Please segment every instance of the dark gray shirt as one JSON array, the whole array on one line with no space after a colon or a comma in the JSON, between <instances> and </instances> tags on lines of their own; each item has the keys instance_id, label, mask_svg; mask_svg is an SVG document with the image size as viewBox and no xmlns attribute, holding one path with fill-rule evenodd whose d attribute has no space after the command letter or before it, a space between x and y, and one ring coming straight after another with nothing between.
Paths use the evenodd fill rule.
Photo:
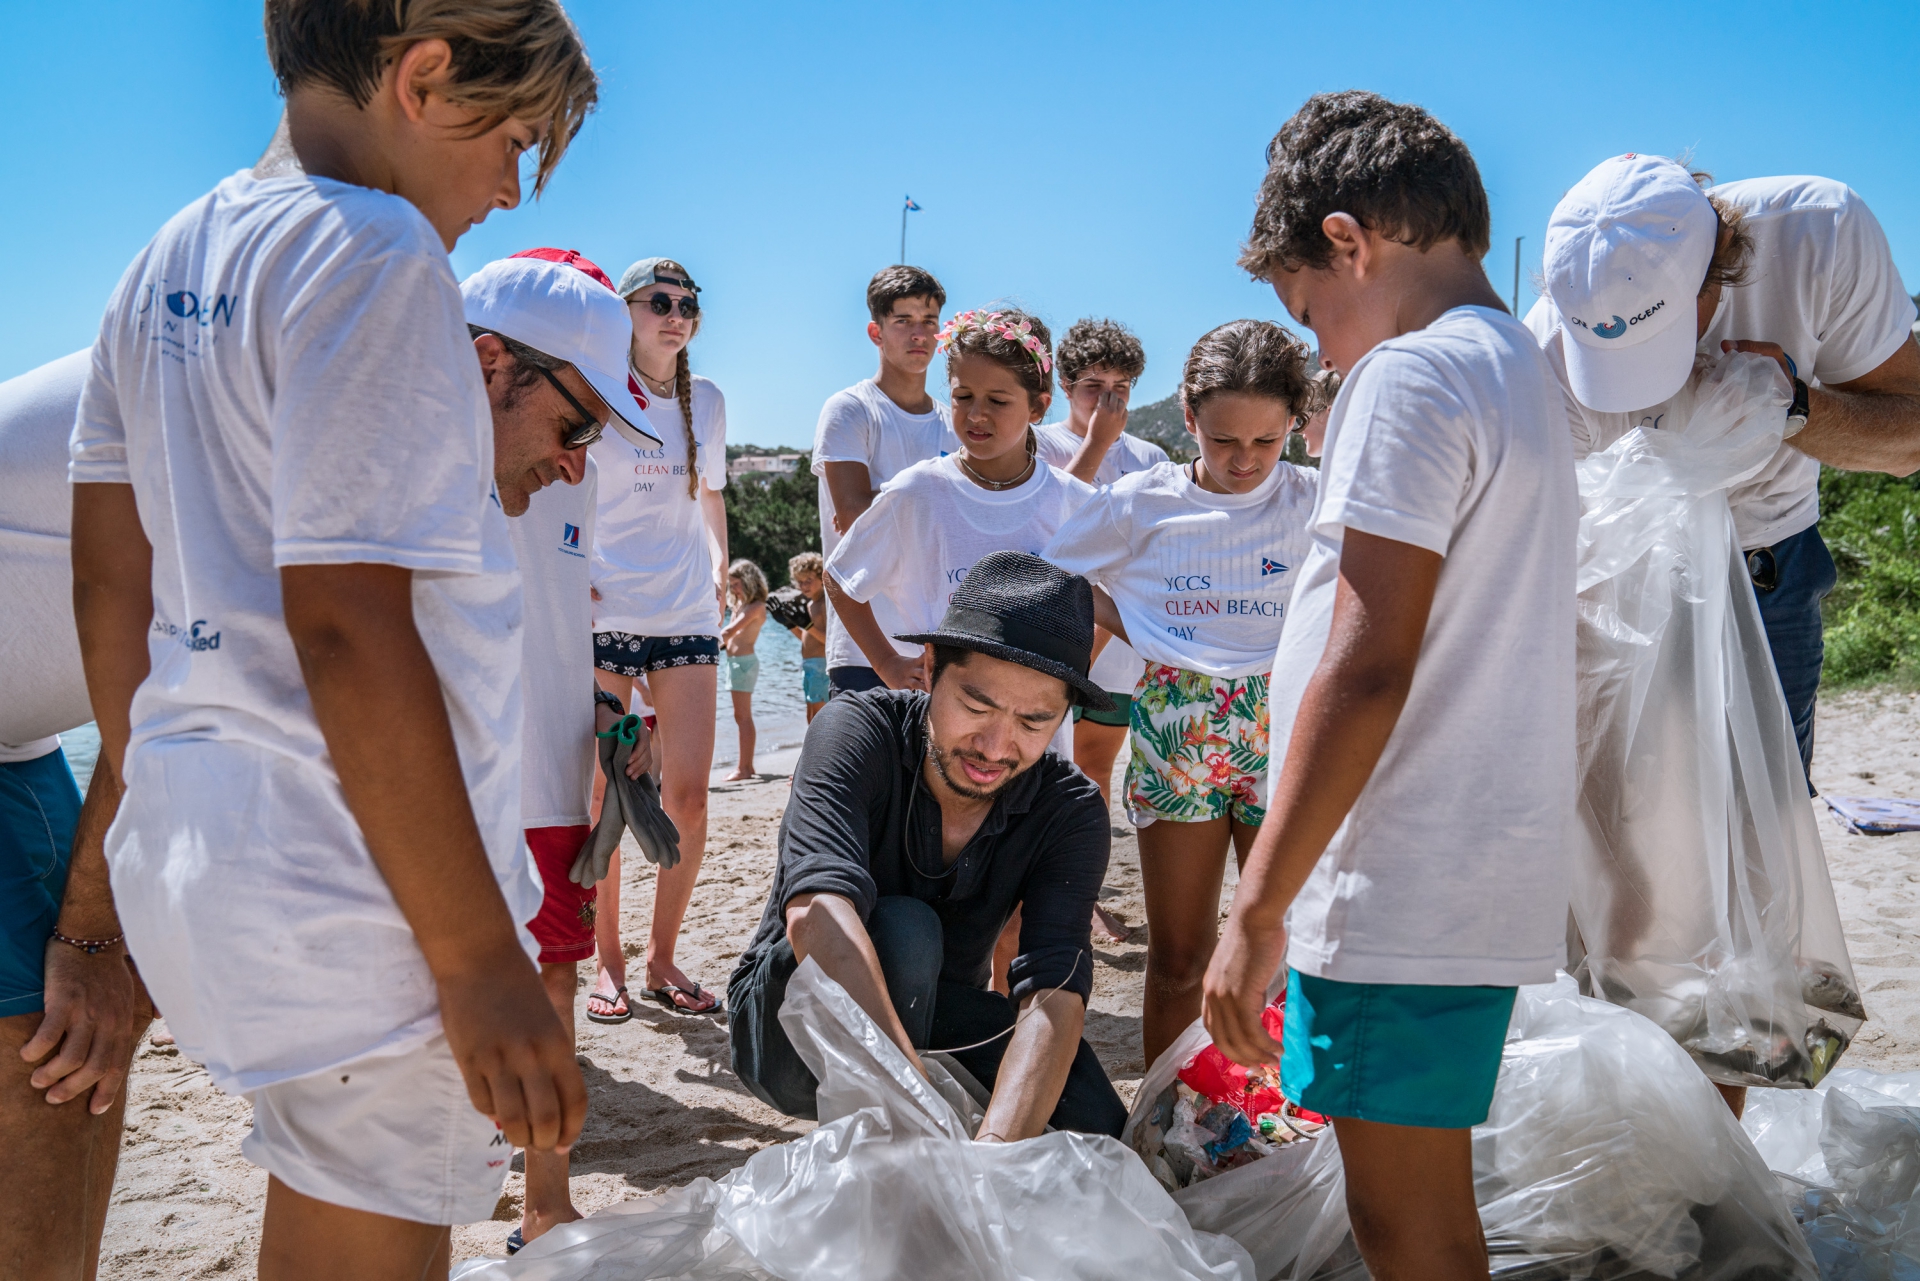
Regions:
<instances>
[{"instance_id":1,"label":"dark gray shirt","mask_svg":"<svg viewBox=\"0 0 1920 1281\"><path fill-rule=\"evenodd\" d=\"M1110 856L1108 811L1094 782L1051 751L1002 789L980 829L943 874L940 807L922 778L927 693L878 690L834 697L816 716L806 735L780 830L777 868L762 922L735 970L736 982L785 934L785 906L802 893L830 893L850 899L865 921L879 896L909 896L931 904L945 927L943 980L980 988L988 985L995 943L1016 905L1023 905L1019 952L1008 976L1014 1000L1060 986L1089 998L1092 969L1090 917Z\"/></svg>"}]
</instances>

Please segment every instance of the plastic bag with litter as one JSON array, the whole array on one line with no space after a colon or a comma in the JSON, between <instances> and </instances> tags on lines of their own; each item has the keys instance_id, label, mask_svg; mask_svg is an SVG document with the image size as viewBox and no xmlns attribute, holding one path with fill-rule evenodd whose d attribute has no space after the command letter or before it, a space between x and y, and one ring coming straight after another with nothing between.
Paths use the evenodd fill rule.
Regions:
<instances>
[{"instance_id":1,"label":"plastic bag with litter","mask_svg":"<svg viewBox=\"0 0 1920 1281\"><path fill-rule=\"evenodd\" d=\"M1774 1180L1715 1091L1667 1034L1633 1012L1581 996L1565 975L1557 983L1519 989L1489 1120L1472 1132L1476 1193L1495 1276L1515 1279L1661 1277L1701 1281L1749 1281L1750 1277L1813 1279L1813 1262ZM1337 1141L1331 1128L1316 1138L1289 1143L1273 1154L1182 1187L1172 1195L1196 1229L1230 1235L1248 1249L1261 1281L1366 1277L1351 1238ZM1122 1138L1137 1149L1150 1148L1157 1099L1208 1040L1197 1022L1148 1071Z\"/></svg>"},{"instance_id":2,"label":"plastic bag with litter","mask_svg":"<svg viewBox=\"0 0 1920 1281\"><path fill-rule=\"evenodd\" d=\"M1725 494L1773 458L1784 430L1785 380L1773 360L1736 353L1702 365L1679 395L1578 467L1581 496L1578 636L1580 813L1570 899L1579 937L1573 960L1586 992L1640 1012L1668 1031L1714 1080L1731 1085L1808 1087L1830 1069L1866 1016L1847 951L1797 748Z\"/></svg>"},{"instance_id":3,"label":"plastic bag with litter","mask_svg":"<svg viewBox=\"0 0 1920 1281\"><path fill-rule=\"evenodd\" d=\"M1227 1238L1196 1231L1136 1158L1112 1138L1057 1131L1011 1145L973 1142L982 1113L952 1076L932 1061L924 1079L845 992L808 959L789 982L780 1022L820 1085L817 1102L822 1125L798 1139L761 1150L720 1180L700 1179L656 1197L631 1201L547 1232L509 1260L471 1260L452 1271L457 1281L568 1281L605 1278L694 1281L838 1281L896 1277L1052 1281L1059 1278L1153 1277L1207 1281L1252 1281L1247 1252Z\"/></svg>"}]
</instances>

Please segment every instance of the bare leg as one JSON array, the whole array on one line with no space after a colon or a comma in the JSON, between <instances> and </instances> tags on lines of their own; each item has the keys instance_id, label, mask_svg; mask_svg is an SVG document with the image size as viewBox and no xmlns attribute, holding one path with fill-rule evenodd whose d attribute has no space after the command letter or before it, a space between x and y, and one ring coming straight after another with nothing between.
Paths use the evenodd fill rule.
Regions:
<instances>
[{"instance_id":1,"label":"bare leg","mask_svg":"<svg viewBox=\"0 0 1920 1281\"><path fill-rule=\"evenodd\" d=\"M1129 731L1127 727L1099 724L1083 718L1073 725L1073 753L1075 765L1099 786L1103 802L1111 804L1110 788L1114 765L1121 747L1125 745Z\"/></svg>"},{"instance_id":2,"label":"bare leg","mask_svg":"<svg viewBox=\"0 0 1920 1281\"><path fill-rule=\"evenodd\" d=\"M1747 1097L1747 1087L1725 1085L1715 1082L1715 1088L1719 1092L1736 1119L1742 1118Z\"/></svg>"},{"instance_id":3,"label":"bare leg","mask_svg":"<svg viewBox=\"0 0 1920 1281\"><path fill-rule=\"evenodd\" d=\"M44 1017L36 1013L0 1018L0 1150L7 1154L8 1213L0 1217L0 1276L27 1281L91 1281L97 1272L100 1243L117 1164L127 1091L124 1084L108 1111L96 1117L89 1112L91 1090L64 1104L49 1105L44 1091L33 1089L29 1079L34 1066L23 1061L19 1054ZM130 1044L137 1045L144 1032L136 1032Z\"/></svg>"},{"instance_id":4,"label":"bare leg","mask_svg":"<svg viewBox=\"0 0 1920 1281\"><path fill-rule=\"evenodd\" d=\"M570 1162L568 1155L527 1149L524 1153L526 1182L521 1230L523 1241L531 1241L556 1225L583 1217L571 1203L569 1179ZM543 986L571 1041L575 1030L574 1002L578 984L577 963L543 964L539 967Z\"/></svg>"},{"instance_id":5,"label":"bare leg","mask_svg":"<svg viewBox=\"0 0 1920 1281\"><path fill-rule=\"evenodd\" d=\"M645 983L650 990L669 983L691 991L692 981L674 962L680 928L693 893L703 856L707 833L709 780L713 757L717 667L710 665L690 665L653 672L649 682L657 718L656 759L664 759L662 794L664 808L678 830L681 860L675 867L656 873L654 914L645 956ZM675 1002L686 1009L691 1001L682 997Z\"/></svg>"},{"instance_id":6,"label":"bare leg","mask_svg":"<svg viewBox=\"0 0 1920 1281\"><path fill-rule=\"evenodd\" d=\"M1003 995L1011 995L1008 976L1011 963L1018 954L1022 913L1020 904L1016 904L1013 912L996 943L992 965L991 990Z\"/></svg>"},{"instance_id":7,"label":"bare leg","mask_svg":"<svg viewBox=\"0 0 1920 1281\"><path fill-rule=\"evenodd\" d=\"M1375 1281L1485 1281L1489 1276L1488 1256L1473 1192L1470 1131L1399 1126L1335 1117L1334 1126L1346 1172L1348 1208L1356 1243Z\"/></svg>"},{"instance_id":8,"label":"bare leg","mask_svg":"<svg viewBox=\"0 0 1920 1281\"><path fill-rule=\"evenodd\" d=\"M270 1175L257 1274L261 1281L331 1281L348 1276L360 1281L446 1281L450 1263L450 1228L354 1210L306 1197Z\"/></svg>"},{"instance_id":9,"label":"bare leg","mask_svg":"<svg viewBox=\"0 0 1920 1281\"><path fill-rule=\"evenodd\" d=\"M739 746L738 760L734 771L727 776L727 781L744 781L757 777L754 763L757 735L751 708L752 693L733 691L731 696Z\"/></svg>"},{"instance_id":10,"label":"bare leg","mask_svg":"<svg viewBox=\"0 0 1920 1281\"><path fill-rule=\"evenodd\" d=\"M621 871L620 851L616 848L611 857L608 873L597 885L595 932L597 955L597 973L589 997L590 1008L599 1015L615 1015L627 1008L617 995L619 989L627 984L624 952L620 936L619 894ZM599 686L621 698L623 706L632 706L632 678L596 669L594 675ZM594 774L590 819L597 822L604 799L605 779L596 767Z\"/></svg>"},{"instance_id":11,"label":"bare leg","mask_svg":"<svg viewBox=\"0 0 1920 1281\"><path fill-rule=\"evenodd\" d=\"M825 703L812 703L810 702L806 704L806 719L809 724L813 718Z\"/></svg>"},{"instance_id":12,"label":"bare leg","mask_svg":"<svg viewBox=\"0 0 1920 1281\"><path fill-rule=\"evenodd\" d=\"M1149 1065L1201 1014L1201 985L1217 941L1224 868L1230 841L1230 819L1224 817L1200 822L1157 821L1139 830L1138 836L1148 932L1142 1024L1144 1062Z\"/></svg>"}]
</instances>

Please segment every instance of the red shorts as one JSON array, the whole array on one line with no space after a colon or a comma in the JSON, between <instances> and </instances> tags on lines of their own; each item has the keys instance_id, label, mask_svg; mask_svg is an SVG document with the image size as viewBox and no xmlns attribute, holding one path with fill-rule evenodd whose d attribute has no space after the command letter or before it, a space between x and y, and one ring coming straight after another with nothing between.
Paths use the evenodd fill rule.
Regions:
<instances>
[{"instance_id":1,"label":"red shorts","mask_svg":"<svg viewBox=\"0 0 1920 1281\"><path fill-rule=\"evenodd\" d=\"M544 886L544 898L539 911L527 927L540 946L540 964L563 964L582 961L596 954L594 931L596 886L579 886L569 879L569 870L593 830L587 825L525 829L525 837Z\"/></svg>"}]
</instances>

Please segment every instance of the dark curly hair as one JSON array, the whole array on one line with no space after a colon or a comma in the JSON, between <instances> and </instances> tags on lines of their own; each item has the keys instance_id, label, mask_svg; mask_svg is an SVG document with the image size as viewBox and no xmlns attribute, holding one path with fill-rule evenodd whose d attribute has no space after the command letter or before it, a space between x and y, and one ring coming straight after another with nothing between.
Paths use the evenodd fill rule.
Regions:
<instances>
[{"instance_id":1,"label":"dark curly hair","mask_svg":"<svg viewBox=\"0 0 1920 1281\"><path fill-rule=\"evenodd\" d=\"M929 297L937 307L944 307L947 297L944 289L933 275L922 268L904 265L885 267L873 276L867 288L866 298L871 318L877 323L887 318L894 303L904 298Z\"/></svg>"},{"instance_id":2,"label":"dark curly hair","mask_svg":"<svg viewBox=\"0 0 1920 1281\"><path fill-rule=\"evenodd\" d=\"M1055 352L1056 368L1062 387L1070 385L1086 371L1098 367L1104 367L1127 377L1131 383L1138 380L1145 368L1145 355L1139 339L1125 326L1107 318L1084 318L1075 322L1060 340Z\"/></svg>"},{"instance_id":3,"label":"dark curly hair","mask_svg":"<svg viewBox=\"0 0 1920 1281\"><path fill-rule=\"evenodd\" d=\"M1329 394L1315 376L1314 360L1305 345L1282 327L1268 320L1240 319L1222 325L1202 336L1193 346L1185 363L1179 395L1184 410L1194 416L1208 397L1232 392L1284 400L1295 417L1304 419L1316 412Z\"/></svg>"},{"instance_id":4,"label":"dark curly hair","mask_svg":"<svg viewBox=\"0 0 1920 1281\"><path fill-rule=\"evenodd\" d=\"M1042 370L1033 353L1019 344L974 324L959 330L950 339L946 354L950 374L957 356L978 355L992 359L1013 373L1028 393L1030 406L1038 409L1041 398L1052 391L1052 374ZM1027 322L1043 353L1051 352L1051 332L1039 318L1017 308L1000 307L991 309L1002 321L1016 325L1023 321Z\"/></svg>"},{"instance_id":5,"label":"dark curly hair","mask_svg":"<svg viewBox=\"0 0 1920 1281\"><path fill-rule=\"evenodd\" d=\"M1328 264L1333 252L1321 224L1331 213L1346 212L1373 232L1423 251L1442 241L1455 238L1476 261L1490 249L1490 213L1487 197L1471 153L1458 137L1419 106L1395 103L1367 91L1313 95L1278 131L1267 148L1269 167L1258 194L1253 225L1238 264L1257 279L1270 280L1278 273Z\"/></svg>"}]
</instances>

